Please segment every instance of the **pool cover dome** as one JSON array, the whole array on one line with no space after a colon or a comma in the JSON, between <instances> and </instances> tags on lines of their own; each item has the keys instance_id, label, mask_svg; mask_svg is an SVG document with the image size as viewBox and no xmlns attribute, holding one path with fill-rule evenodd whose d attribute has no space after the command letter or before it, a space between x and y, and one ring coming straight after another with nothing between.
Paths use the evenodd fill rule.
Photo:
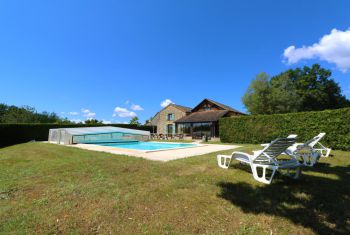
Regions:
<instances>
[{"instance_id":1,"label":"pool cover dome","mask_svg":"<svg viewBox=\"0 0 350 235\"><path fill-rule=\"evenodd\" d=\"M107 126L101 127L90 127L68 128L50 129L48 138L49 142L53 143L69 145L69 144L90 143L99 143L118 142L141 141L145 141L149 140L150 136L150 132L146 131L131 129L117 127Z\"/></svg>"}]
</instances>

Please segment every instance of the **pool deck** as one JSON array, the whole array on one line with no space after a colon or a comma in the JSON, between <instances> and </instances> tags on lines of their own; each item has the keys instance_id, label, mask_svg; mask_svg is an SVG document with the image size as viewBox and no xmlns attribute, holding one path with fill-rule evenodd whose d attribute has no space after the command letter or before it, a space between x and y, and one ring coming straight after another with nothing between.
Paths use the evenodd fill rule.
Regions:
<instances>
[{"instance_id":1,"label":"pool deck","mask_svg":"<svg viewBox=\"0 0 350 235\"><path fill-rule=\"evenodd\" d=\"M88 144L78 144L74 145L69 145L69 146L83 149L109 153L121 155L125 155L144 158L149 160L162 161L166 162L167 161L173 160L195 156L198 156L210 153L215 152L226 150L232 150L236 148L241 147L236 145L229 145L207 144L199 144L198 146L194 147L176 149L164 150L148 152L144 152L135 150L118 148L113 147L103 146Z\"/></svg>"}]
</instances>

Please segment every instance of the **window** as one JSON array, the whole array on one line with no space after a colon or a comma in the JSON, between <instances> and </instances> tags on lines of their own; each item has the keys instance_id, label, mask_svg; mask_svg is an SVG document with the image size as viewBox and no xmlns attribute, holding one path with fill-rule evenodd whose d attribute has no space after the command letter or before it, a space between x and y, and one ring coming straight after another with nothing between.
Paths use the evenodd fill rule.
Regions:
<instances>
[{"instance_id":1,"label":"window","mask_svg":"<svg viewBox=\"0 0 350 235\"><path fill-rule=\"evenodd\" d=\"M170 121L175 120L175 114L171 113L170 113L168 114L167 115L167 121Z\"/></svg>"},{"instance_id":2,"label":"window","mask_svg":"<svg viewBox=\"0 0 350 235\"><path fill-rule=\"evenodd\" d=\"M193 135L203 137L201 136L208 135L206 136L211 136L211 130L212 124L210 123L193 123Z\"/></svg>"},{"instance_id":3,"label":"window","mask_svg":"<svg viewBox=\"0 0 350 235\"><path fill-rule=\"evenodd\" d=\"M192 134L191 133L191 124L189 123L182 123L178 125L178 133L188 135Z\"/></svg>"},{"instance_id":4,"label":"window","mask_svg":"<svg viewBox=\"0 0 350 235\"><path fill-rule=\"evenodd\" d=\"M211 106L208 104L207 103L204 107L204 110L209 111L207 110L211 110Z\"/></svg>"}]
</instances>

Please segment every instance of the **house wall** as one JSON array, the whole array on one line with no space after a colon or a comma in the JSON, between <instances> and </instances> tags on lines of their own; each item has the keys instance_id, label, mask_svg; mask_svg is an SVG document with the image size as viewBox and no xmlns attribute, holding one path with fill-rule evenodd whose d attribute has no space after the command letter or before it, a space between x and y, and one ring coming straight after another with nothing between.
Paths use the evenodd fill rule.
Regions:
<instances>
[{"instance_id":1,"label":"house wall","mask_svg":"<svg viewBox=\"0 0 350 235\"><path fill-rule=\"evenodd\" d=\"M171 105L169 105L158 113L152 120L152 125L158 126L157 127L157 133L160 134L173 134L171 133L167 133L167 129L166 128L168 124L172 124L173 126L174 131L175 129L175 122L176 120L185 116L186 116L186 112L183 111ZM169 121L168 122L167 117L169 113L173 113L175 116L174 120Z\"/></svg>"}]
</instances>

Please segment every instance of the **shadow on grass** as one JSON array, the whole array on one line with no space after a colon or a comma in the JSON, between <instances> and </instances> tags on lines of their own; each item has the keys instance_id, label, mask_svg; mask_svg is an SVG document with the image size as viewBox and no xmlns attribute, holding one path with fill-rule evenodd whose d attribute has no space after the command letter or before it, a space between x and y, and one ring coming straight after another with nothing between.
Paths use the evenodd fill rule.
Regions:
<instances>
[{"instance_id":1,"label":"shadow on grass","mask_svg":"<svg viewBox=\"0 0 350 235\"><path fill-rule=\"evenodd\" d=\"M256 187L244 182L236 183L222 182L218 184L221 188L221 192L218 196L223 198L229 201L236 206L240 207L245 213L259 214L263 213L286 218L294 223L313 230L316 234L350 234L350 165L342 167L340 166L330 167L329 164L321 163L312 168L305 168L303 172L315 172L313 175L303 174L301 180L294 180L283 177L278 178L270 185L263 185ZM332 174L323 178L321 174Z\"/></svg>"}]
</instances>

